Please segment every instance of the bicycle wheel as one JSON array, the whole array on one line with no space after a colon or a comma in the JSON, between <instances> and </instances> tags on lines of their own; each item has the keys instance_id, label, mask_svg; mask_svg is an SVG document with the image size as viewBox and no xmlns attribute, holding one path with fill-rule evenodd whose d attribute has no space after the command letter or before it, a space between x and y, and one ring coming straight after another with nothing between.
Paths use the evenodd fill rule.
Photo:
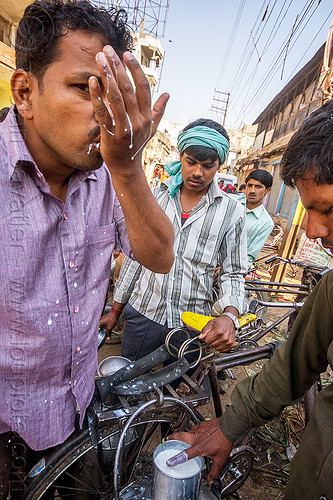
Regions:
<instances>
[{"instance_id":1,"label":"bicycle wheel","mask_svg":"<svg viewBox=\"0 0 333 500\"><path fill-rule=\"evenodd\" d=\"M88 430L79 432L64 443L63 447L55 453L45 457L45 465L43 469L38 475L27 482L25 494L21 497L25 500L49 500L55 498L63 498L87 500L110 500L113 496L113 468L115 455L120 432L117 423L112 426L101 430L99 443L97 447L92 446ZM121 488L136 478L149 473L150 463L153 450L160 442L159 427L165 423L170 425L170 433L174 431L173 423L178 430L187 430L195 424L183 418L183 411L173 408L156 408L148 419L143 419L131 426L126 437L122 457L120 479Z\"/></svg>"},{"instance_id":2,"label":"bicycle wheel","mask_svg":"<svg viewBox=\"0 0 333 500\"><path fill-rule=\"evenodd\" d=\"M270 301L269 297L265 291L264 289L256 290L251 290L251 288L257 288L257 286L245 282L245 288L246 286L245 295L245 299L248 305L250 304L252 300L256 299L256 300L264 302L268 302ZM266 317L267 313L267 307L265 306L259 306L257 310L256 309L256 314L257 318L260 318L264 321Z\"/></svg>"}]
</instances>

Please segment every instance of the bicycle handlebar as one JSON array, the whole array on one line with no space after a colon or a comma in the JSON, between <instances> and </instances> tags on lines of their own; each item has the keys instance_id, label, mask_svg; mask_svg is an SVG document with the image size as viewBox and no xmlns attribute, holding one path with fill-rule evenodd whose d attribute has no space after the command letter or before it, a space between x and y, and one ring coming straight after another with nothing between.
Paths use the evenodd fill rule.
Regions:
<instances>
[{"instance_id":1,"label":"bicycle handlebar","mask_svg":"<svg viewBox=\"0 0 333 500\"><path fill-rule=\"evenodd\" d=\"M170 358L170 354L168 346L164 345L139 360L130 363L115 373L114 374L96 379L95 384L100 397L102 404L108 406L110 401L114 404L114 395L122 396L139 395L153 391L157 387L161 387L174 381L179 378L188 371L191 366L184 356L186 349L181 349L194 339L189 339L182 344L179 352L180 356L178 360L173 363L158 370L150 372L150 370ZM236 353L231 353L225 354L223 358L218 359L214 362L219 369L223 369L222 364L226 362L230 365L243 364L241 361L248 356L254 360L269 357L275 349L277 344L273 342L262 347ZM252 306L258 305L258 301L253 301ZM208 358L202 358L202 349L198 360Z\"/></svg>"},{"instance_id":2,"label":"bicycle handlebar","mask_svg":"<svg viewBox=\"0 0 333 500\"><path fill-rule=\"evenodd\" d=\"M279 256L274 256L264 261L267 265L277 260L281 260L280 261L288 264L295 265L304 269L311 269L319 271L322 271L326 269L326 266L321 266L303 263L303 262L290 259L286 259Z\"/></svg>"},{"instance_id":3,"label":"bicycle handlebar","mask_svg":"<svg viewBox=\"0 0 333 500\"><path fill-rule=\"evenodd\" d=\"M282 344L282 341L275 341L256 348L245 349L239 352L227 353L222 357L215 359L215 363L217 371L219 371L238 366L254 362L254 361L271 357L278 346Z\"/></svg>"},{"instance_id":4,"label":"bicycle handlebar","mask_svg":"<svg viewBox=\"0 0 333 500\"><path fill-rule=\"evenodd\" d=\"M153 368L167 360L169 358L169 354L164 344L151 353L136 361L132 362L120 369L116 372L103 378L109 386L113 386L133 379L148 372Z\"/></svg>"}]
</instances>

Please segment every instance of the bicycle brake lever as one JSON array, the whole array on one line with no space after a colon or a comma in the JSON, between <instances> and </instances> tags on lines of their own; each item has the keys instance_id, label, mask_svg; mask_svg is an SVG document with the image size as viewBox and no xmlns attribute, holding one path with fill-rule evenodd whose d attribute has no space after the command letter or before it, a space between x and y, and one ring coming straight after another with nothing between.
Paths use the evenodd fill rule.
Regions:
<instances>
[{"instance_id":1,"label":"bicycle brake lever","mask_svg":"<svg viewBox=\"0 0 333 500\"><path fill-rule=\"evenodd\" d=\"M277 256L274 256L266 260L265 261L266 264L269 264L275 261L276 259L277 261Z\"/></svg>"}]
</instances>

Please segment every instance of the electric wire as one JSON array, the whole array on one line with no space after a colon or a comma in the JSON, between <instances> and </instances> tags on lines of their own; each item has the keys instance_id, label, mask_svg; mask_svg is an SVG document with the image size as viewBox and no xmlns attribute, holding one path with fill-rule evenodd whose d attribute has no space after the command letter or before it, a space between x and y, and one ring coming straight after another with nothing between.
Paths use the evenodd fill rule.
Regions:
<instances>
[{"instance_id":1,"label":"electric wire","mask_svg":"<svg viewBox=\"0 0 333 500\"><path fill-rule=\"evenodd\" d=\"M222 63L220 72L217 85L216 88L218 88L222 79L225 69L226 68L236 35L242 15L244 8L246 0L240 0L240 2L236 17L230 37L223 61Z\"/></svg>"},{"instance_id":2,"label":"electric wire","mask_svg":"<svg viewBox=\"0 0 333 500\"><path fill-rule=\"evenodd\" d=\"M271 70L279 60L285 49L286 45L288 42L289 36L287 36L287 37L282 44L278 50L277 54L275 55L271 64L266 71L267 72L271 71ZM258 68L258 62L256 66L247 80L252 81L254 80L252 79L256 72ZM241 85L237 85L239 86L232 92L232 99L235 100L237 95L237 93ZM262 57L263 58L273 40L273 38L270 43L270 44L266 44L266 46L265 53L263 50ZM302 16L300 22L301 24L303 17L303 13L304 9L308 9L306 4L303 9L299 15ZM312 4L315 0L308 0L308 6ZM287 13L290 7L290 3L289 5L286 12ZM299 26L299 24L296 30L295 28L295 32L296 32ZM244 98L242 102L245 102ZM275 36L277 32L276 30L275 34ZM280 23L279 27L282 24ZM272 33L270 33L269 38L271 34ZM283 20L285 17L284 15ZM257 85L260 85L260 81L259 84Z\"/></svg>"},{"instance_id":3,"label":"electric wire","mask_svg":"<svg viewBox=\"0 0 333 500\"><path fill-rule=\"evenodd\" d=\"M333 8L322 24L320 28L315 36L303 54L298 63L294 68L290 74L288 78L288 82L295 76L296 72L299 67L301 63L301 62L313 44L319 35L326 23L333 13Z\"/></svg>"},{"instance_id":4,"label":"electric wire","mask_svg":"<svg viewBox=\"0 0 333 500\"><path fill-rule=\"evenodd\" d=\"M253 51L251 53L249 57L248 52L251 51L251 33L255 32L256 25L260 17L262 11L266 3L266 1L264 0L264 1L260 9L254 24L251 30L250 29L250 34L246 43L242 54L237 65L230 82L229 87L232 90L233 86L238 79L240 73L244 73L245 72L243 68L245 64L247 68L247 62L251 58Z\"/></svg>"},{"instance_id":5,"label":"electric wire","mask_svg":"<svg viewBox=\"0 0 333 500\"><path fill-rule=\"evenodd\" d=\"M261 60L257 62L248 79L251 83L253 81L256 74L259 68L261 61L275 37L277 32L289 10L293 0L290 0L289 4L277 28L276 29L274 35L273 33L277 23L282 13L287 0L285 0L281 8L277 18L273 27L268 37L265 45L262 52L261 56ZM238 101L240 96L236 98L238 90L240 89L240 83L233 92L232 97L235 106ZM246 94L243 100L245 103L248 97L248 96L251 89L251 85L248 85Z\"/></svg>"},{"instance_id":6,"label":"electric wire","mask_svg":"<svg viewBox=\"0 0 333 500\"><path fill-rule=\"evenodd\" d=\"M259 65L263 57L267 50L269 45L267 45L272 33L273 28L274 29L283 9L285 4L287 0L284 0L284 3L279 13L276 21L269 35L268 39L259 59L258 60L247 81L253 81L253 77L254 77L259 67ZM230 85L229 87L232 91L233 99L236 99L237 94L242 88L242 80L238 78L238 82L234 85ZM241 71L245 73L250 62L250 57L245 66ZM290 0L290 3L287 9L285 14L282 19L281 22L285 16L293 0ZM247 95L249 92L251 86L247 86ZM270 13L271 15L276 4L276 1ZM256 42L258 43L260 36ZM263 29L260 35L263 33ZM251 54L252 57L253 50ZM268 17L267 23L269 19Z\"/></svg>"},{"instance_id":7,"label":"electric wire","mask_svg":"<svg viewBox=\"0 0 333 500\"><path fill-rule=\"evenodd\" d=\"M257 89L257 90L247 105L245 106L244 111L246 112L252 109L267 88L269 84L283 63L278 64L279 61L284 53L280 53L279 57L272 66L271 70L267 73L265 78L262 83ZM314 14L315 11L318 7L319 3L316 8L313 12L301 31L298 36L295 40L290 49L291 50L295 45L297 41L307 25Z\"/></svg>"},{"instance_id":8,"label":"electric wire","mask_svg":"<svg viewBox=\"0 0 333 500\"><path fill-rule=\"evenodd\" d=\"M279 64L284 52L286 42L284 42L282 48L276 57L271 64L265 75L261 81L258 85L251 99L247 104L243 103L244 105L243 109L243 113L250 111L260 98L277 72L281 68L282 63ZM295 28L294 35L300 28L305 19L305 17L314 3L314 0L311 0L305 8L305 12L302 11L300 15L302 16L299 22ZM306 27L319 6L320 2L319 2L313 11L300 32L290 48L290 52L291 51Z\"/></svg>"},{"instance_id":9,"label":"electric wire","mask_svg":"<svg viewBox=\"0 0 333 500\"><path fill-rule=\"evenodd\" d=\"M247 106L246 105L243 111L244 115L247 112L251 111L253 108L255 106L265 90L266 90L266 87L255 102L252 102L250 101ZM327 21L332 14L333 12L333 10L332 10L319 30L315 36L313 41L316 39L319 34L321 30L324 26ZM277 68L273 75L272 75L270 80L268 81L267 85L267 87L281 66L283 64L281 63ZM303 56L301 57L304 57L304 53ZM296 43L297 39L295 42ZM308 46L308 48L307 51L309 48Z\"/></svg>"},{"instance_id":10,"label":"electric wire","mask_svg":"<svg viewBox=\"0 0 333 500\"><path fill-rule=\"evenodd\" d=\"M227 64L235 38L245 3L245 0L240 3L234 26L226 52L226 55L224 59L222 64L218 81L216 88L220 86L221 81L224 74L224 71L227 66ZM265 1L264 1L258 15L254 25L253 30L255 29L256 25L260 18L263 9L265 5ZM262 23L267 16L268 11L270 2L268 2L264 13L262 17ZM216 115L217 121L220 121L220 116L219 118L218 110L216 110ZM266 21L265 20L265 25L266 25L272 12L271 10ZM257 33L260 27L260 22L255 32ZM273 7L274 8L278 0L275 0ZM251 31L249 41L251 37L254 38ZM227 109L224 110L226 115Z\"/></svg>"}]
</instances>

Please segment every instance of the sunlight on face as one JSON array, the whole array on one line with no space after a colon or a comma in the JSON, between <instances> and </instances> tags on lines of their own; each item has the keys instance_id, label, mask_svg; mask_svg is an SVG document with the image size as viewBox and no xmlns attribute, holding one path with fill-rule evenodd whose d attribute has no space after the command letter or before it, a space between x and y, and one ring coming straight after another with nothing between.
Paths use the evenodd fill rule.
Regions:
<instances>
[{"instance_id":1,"label":"sunlight on face","mask_svg":"<svg viewBox=\"0 0 333 500\"><path fill-rule=\"evenodd\" d=\"M295 183L300 195L302 203L307 211L308 217L307 229L306 231L307 237L312 239L321 238L323 246L330 249L332 252L333 248L333 185L327 184L322 184L318 185L309 173L302 179L297 179Z\"/></svg>"}]
</instances>

